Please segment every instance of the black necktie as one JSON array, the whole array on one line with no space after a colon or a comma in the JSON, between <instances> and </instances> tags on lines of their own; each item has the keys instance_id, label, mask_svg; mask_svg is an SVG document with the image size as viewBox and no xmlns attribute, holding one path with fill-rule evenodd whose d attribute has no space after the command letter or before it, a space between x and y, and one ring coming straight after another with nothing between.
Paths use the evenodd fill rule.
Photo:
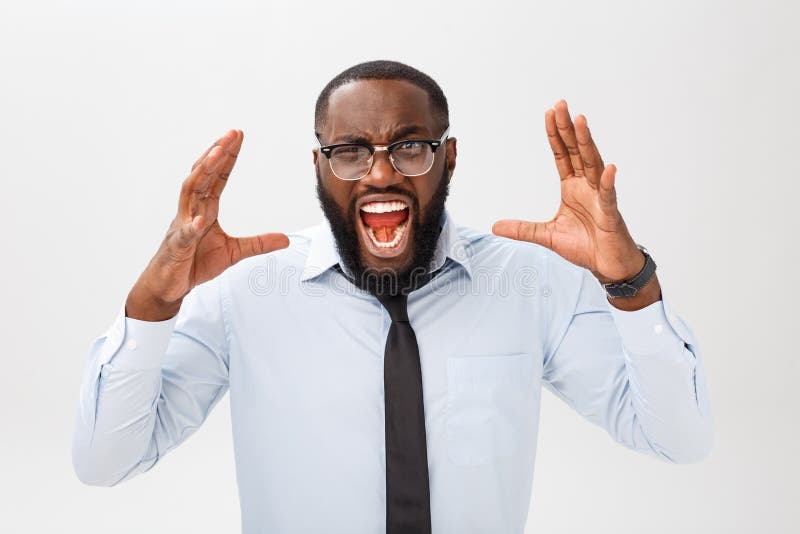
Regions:
<instances>
[{"instance_id":1,"label":"black necktie","mask_svg":"<svg viewBox=\"0 0 800 534\"><path fill-rule=\"evenodd\" d=\"M431 534L430 496L421 369L417 340L407 314L407 296L401 293L394 295L376 295L381 304L387 309L392 321L387 337L384 358L386 476L386 534Z\"/></svg>"}]
</instances>

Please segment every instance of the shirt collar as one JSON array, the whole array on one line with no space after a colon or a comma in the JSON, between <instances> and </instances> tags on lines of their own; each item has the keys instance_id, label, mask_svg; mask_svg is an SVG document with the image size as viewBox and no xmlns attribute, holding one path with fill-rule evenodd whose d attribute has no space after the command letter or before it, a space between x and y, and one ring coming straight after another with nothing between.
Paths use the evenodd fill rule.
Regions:
<instances>
[{"instance_id":1,"label":"shirt collar","mask_svg":"<svg viewBox=\"0 0 800 534\"><path fill-rule=\"evenodd\" d=\"M311 240L309 252L300 280L304 282L315 278L341 262L336 246L335 240L328 221L325 219L311 231ZM446 209L443 215L443 226L438 238L435 251L429 268L431 272L442 268L448 258L462 266L471 279L472 274L469 256L469 249L467 240L459 236L456 224Z\"/></svg>"}]
</instances>

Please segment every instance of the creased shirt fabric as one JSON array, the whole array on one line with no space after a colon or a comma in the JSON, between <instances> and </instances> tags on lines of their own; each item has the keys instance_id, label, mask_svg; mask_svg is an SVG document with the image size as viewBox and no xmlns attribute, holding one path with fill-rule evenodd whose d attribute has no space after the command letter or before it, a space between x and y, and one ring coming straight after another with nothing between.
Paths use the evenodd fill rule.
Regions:
<instances>
[{"instance_id":1,"label":"creased shirt fabric","mask_svg":"<svg viewBox=\"0 0 800 534\"><path fill-rule=\"evenodd\" d=\"M289 248L244 260L188 293L177 316L161 323L125 318L124 303L110 328L91 345L84 371L73 440L73 464L79 478L87 484L111 486L152 468L161 458L197 430L217 402L229 392L243 532L378 534L385 531L385 471L383 359L390 318L375 297L355 287L334 267L340 261L329 225L325 222L290 235ZM623 446L669 462L683 463L701 460L710 452L713 431L703 363L694 334L664 300L632 313L615 309L592 274L538 245L510 240L457 225L447 212L430 269L442 269L433 281L409 295L408 313L419 343L423 382L433 530L436 534L523 533L528 511L536 451L541 392L545 387Z\"/></svg>"}]
</instances>

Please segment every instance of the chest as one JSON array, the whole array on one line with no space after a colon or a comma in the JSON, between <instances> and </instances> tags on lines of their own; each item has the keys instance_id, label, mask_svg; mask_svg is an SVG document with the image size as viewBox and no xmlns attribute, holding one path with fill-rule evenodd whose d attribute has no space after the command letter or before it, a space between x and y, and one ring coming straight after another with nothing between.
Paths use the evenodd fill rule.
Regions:
<instances>
[{"instance_id":1,"label":"chest","mask_svg":"<svg viewBox=\"0 0 800 534\"><path fill-rule=\"evenodd\" d=\"M310 402L314 399L358 403L370 399L382 400L384 349L391 322L387 312L374 297L344 289L319 293L272 295L261 299L254 297L239 302L230 310L231 340L230 376L232 395L240 385L250 391L261 391L300 403ZM447 397L464 392L493 396L505 388L527 391L541 375L543 319L533 299L518 296L453 290L422 289L408 297L408 314L418 342L426 403L446 402Z\"/></svg>"}]
</instances>

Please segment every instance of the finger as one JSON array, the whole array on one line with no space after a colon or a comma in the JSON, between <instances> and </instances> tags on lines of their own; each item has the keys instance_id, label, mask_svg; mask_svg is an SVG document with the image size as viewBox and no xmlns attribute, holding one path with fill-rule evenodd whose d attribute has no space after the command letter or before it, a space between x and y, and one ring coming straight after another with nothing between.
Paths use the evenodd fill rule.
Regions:
<instances>
[{"instance_id":1,"label":"finger","mask_svg":"<svg viewBox=\"0 0 800 534\"><path fill-rule=\"evenodd\" d=\"M585 116L577 115L575 122L575 129L577 141L583 165L585 175L594 186L598 186L604 165L602 159L590 134Z\"/></svg>"},{"instance_id":2,"label":"finger","mask_svg":"<svg viewBox=\"0 0 800 534\"><path fill-rule=\"evenodd\" d=\"M208 154L214 147L219 145L221 146L228 142L232 138L232 134L236 131L234 130L228 130L222 137L215 141L212 145L207 148L204 152L194 163L191 168L192 171L203 161Z\"/></svg>"},{"instance_id":3,"label":"finger","mask_svg":"<svg viewBox=\"0 0 800 534\"><path fill-rule=\"evenodd\" d=\"M617 203L615 187L615 178L617 169L615 165L611 164L604 168L604 170L599 181L599 193L601 204L604 210L612 211L617 209Z\"/></svg>"},{"instance_id":4,"label":"finger","mask_svg":"<svg viewBox=\"0 0 800 534\"><path fill-rule=\"evenodd\" d=\"M570 157L571 164L575 175L580 176L584 175L583 163L578 146L577 139L572 121L570 117L566 102L563 99L555 104L555 118L558 132L565 145Z\"/></svg>"},{"instance_id":5,"label":"finger","mask_svg":"<svg viewBox=\"0 0 800 534\"><path fill-rule=\"evenodd\" d=\"M214 198L219 199L226 185L231 172L237 160L243 141L243 132L239 130L236 131L237 136L226 148L225 160L221 164L216 174L210 178L209 191L209 196Z\"/></svg>"},{"instance_id":6,"label":"finger","mask_svg":"<svg viewBox=\"0 0 800 534\"><path fill-rule=\"evenodd\" d=\"M182 222L186 222L200 212L202 208L202 201L205 197L206 192L204 185L209 175L213 174L222 161L224 153L222 148L217 144L210 150L205 159L201 161L184 181L181 190L179 199L178 214Z\"/></svg>"},{"instance_id":7,"label":"finger","mask_svg":"<svg viewBox=\"0 0 800 534\"><path fill-rule=\"evenodd\" d=\"M231 246L231 264L234 264L241 260L251 256L268 253L277 250L285 248L289 246L289 239L284 233L266 233L254 236L241 238L232 238L233 242Z\"/></svg>"},{"instance_id":8,"label":"finger","mask_svg":"<svg viewBox=\"0 0 800 534\"><path fill-rule=\"evenodd\" d=\"M550 146L554 156L556 165L560 178L563 180L573 175L573 171L568 152L565 144L559 135L555 119L555 111L551 109L545 113L545 126Z\"/></svg>"},{"instance_id":9,"label":"finger","mask_svg":"<svg viewBox=\"0 0 800 534\"><path fill-rule=\"evenodd\" d=\"M241 132L236 130L228 130L211 148L207 150L204 158L196 162L191 173L184 182L179 205L179 213L184 221L188 218L203 212L207 201L217 202L221 191L213 192L212 187L218 177L218 173L224 173L226 179L233 164L229 160L237 155L241 140Z\"/></svg>"},{"instance_id":10,"label":"finger","mask_svg":"<svg viewBox=\"0 0 800 534\"><path fill-rule=\"evenodd\" d=\"M240 131L236 130L231 130L224 136L224 140L218 146L223 150L222 159L214 172L206 175L200 188L205 192L209 192L218 179L220 174L224 175L226 180L235 162L241 143L241 138Z\"/></svg>"},{"instance_id":11,"label":"finger","mask_svg":"<svg viewBox=\"0 0 800 534\"><path fill-rule=\"evenodd\" d=\"M194 163L191 168L193 172L197 167L207 156L212 149L216 146L217 146L220 141L221 140L217 140L216 142L207 148L204 152Z\"/></svg>"},{"instance_id":12,"label":"finger","mask_svg":"<svg viewBox=\"0 0 800 534\"><path fill-rule=\"evenodd\" d=\"M550 248L551 242L551 237L547 223L531 222L519 220L500 220L493 225L492 232L496 235L513 239L535 243Z\"/></svg>"}]
</instances>

